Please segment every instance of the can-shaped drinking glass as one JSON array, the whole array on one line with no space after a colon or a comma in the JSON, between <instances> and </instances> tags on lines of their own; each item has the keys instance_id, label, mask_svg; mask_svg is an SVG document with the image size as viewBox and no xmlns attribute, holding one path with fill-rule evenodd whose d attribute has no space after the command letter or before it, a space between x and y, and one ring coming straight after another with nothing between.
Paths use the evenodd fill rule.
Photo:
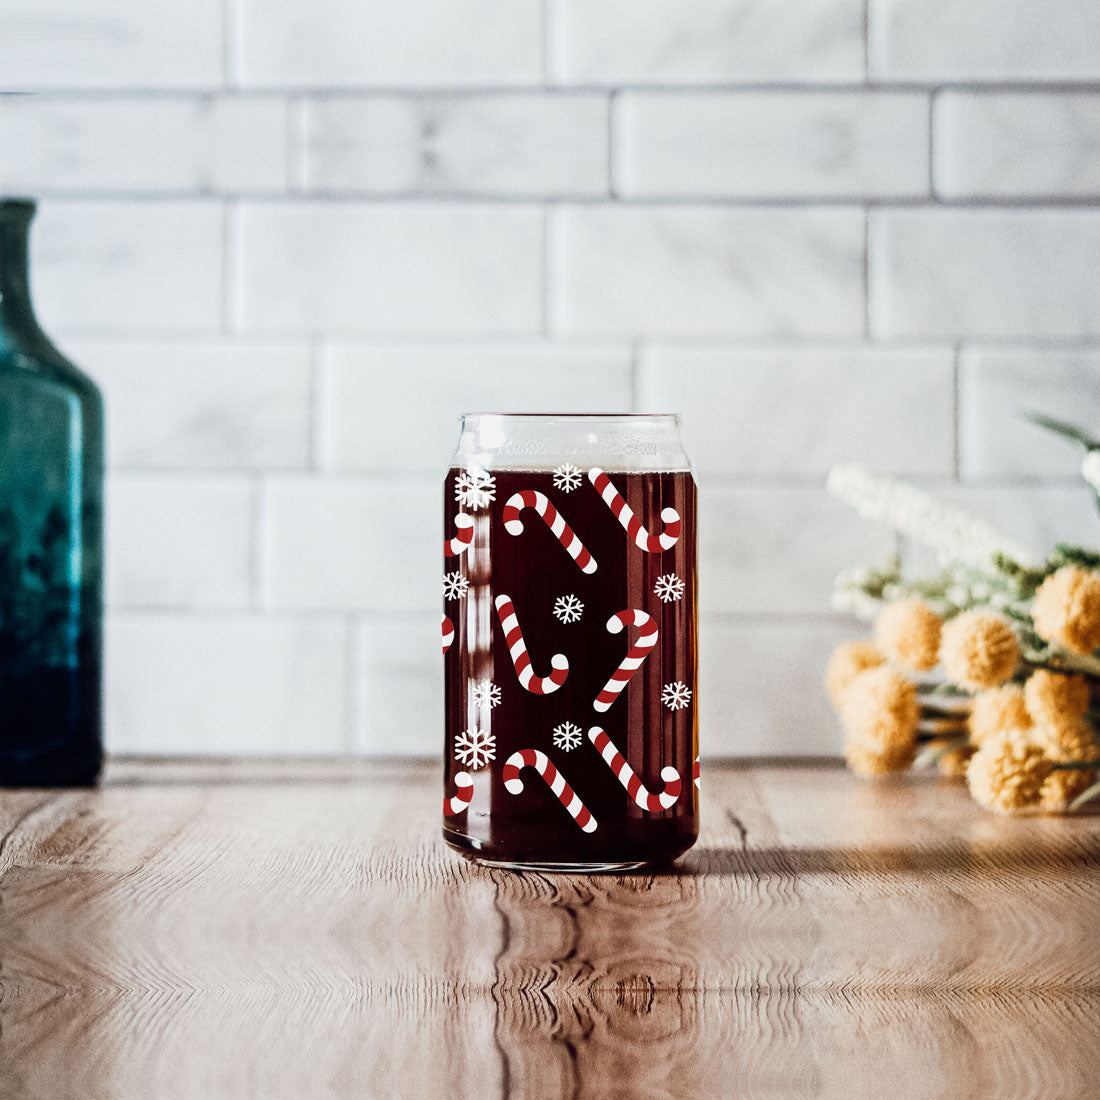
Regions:
<instances>
[{"instance_id":1,"label":"can-shaped drinking glass","mask_svg":"<svg viewBox=\"0 0 1100 1100\"><path fill-rule=\"evenodd\" d=\"M445 694L444 839L464 855L498 865L549 870L622 869L670 861L692 846L698 831L696 488L675 415L483 414L464 415L458 447L445 481L442 640Z\"/></svg>"}]
</instances>

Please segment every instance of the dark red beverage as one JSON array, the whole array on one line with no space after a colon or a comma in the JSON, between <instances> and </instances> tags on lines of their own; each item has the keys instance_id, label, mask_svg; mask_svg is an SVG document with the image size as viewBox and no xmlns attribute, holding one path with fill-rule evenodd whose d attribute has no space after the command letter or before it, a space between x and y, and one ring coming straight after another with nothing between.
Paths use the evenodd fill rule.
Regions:
<instances>
[{"instance_id":1,"label":"dark red beverage","mask_svg":"<svg viewBox=\"0 0 1100 1100\"><path fill-rule=\"evenodd\" d=\"M690 471L625 472L561 463L555 471L464 466L452 468L445 482L445 552L444 647L446 719L445 840L464 854L492 862L569 869L665 862L688 850L697 837L696 489Z\"/></svg>"}]
</instances>

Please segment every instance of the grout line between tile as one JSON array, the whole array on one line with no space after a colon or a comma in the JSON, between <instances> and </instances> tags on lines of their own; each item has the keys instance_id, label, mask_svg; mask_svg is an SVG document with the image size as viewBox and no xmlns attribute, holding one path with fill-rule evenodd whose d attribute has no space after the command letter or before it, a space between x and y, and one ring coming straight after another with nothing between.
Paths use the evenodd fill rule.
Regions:
<instances>
[{"instance_id":1,"label":"grout line between tile","mask_svg":"<svg viewBox=\"0 0 1100 1100\"><path fill-rule=\"evenodd\" d=\"M542 69L544 85L548 88L553 83L556 46L554 39L554 23L555 17L554 0L542 0L541 13L542 53Z\"/></svg>"},{"instance_id":2,"label":"grout line between tile","mask_svg":"<svg viewBox=\"0 0 1100 1100\"><path fill-rule=\"evenodd\" d=\"M360 650L360 633L358 629L358 618L354 615L348 615L345 622L346 640L345 669L346 681L344 707L344 736L343 741L346 752L354 754L361 752L363 747L360 743L359 728L365 715L363 711L359 670L362 664Z\"/></svg>"},{"instance_id":3,"label":"grout line between tile","mask_svg":"<svg viewBox=\"0 0 1100 1100\"><path fill-rule=\"evenodd\" d=\"M266 607L268 522L265 478L257 474L251 480L251 510L250 521L251 531L250 554L250 608L254 611L269 615L270 609Z\"/></svg>"},{"instance_id":4,"label":"grout line between tile","mask_svg":"<svg viewBox=\"0 0 1100 1100\"><path fill-rule=\"evenodd\" d=\"M871 283L872 271L870 258L871 248L871 232L870 211L865 209L863 213L863 239L862 262L863 286L863 338L865 342L870 342L872 338L872 320L871 313L872 287Z\"/></svg>"},{"instance_id":5,"label":"grout line between tile","mask_svg":"<svg viewBox=\"0 0 1100 1100\"><path fill-rule=\"evenodd\" d=\"M961 482L962 478L961 471L961 398L960 375L961 345L956 344L953 350L953 470L955 482Z\"/></svg>"},{"instance_id":6,"label":"grout line between tile","mask_svg":"<svg viewBox=\"0 0 1100 1100\"><path fill-rule=\"evenodd\" d=\"M327 422L326 411L327 393L329 382L324 345L321 341L314 341L310 347L310 380L309 395L310 405L309 428L309 470L318 473L324 469L327 446Z\"/></svg>"},{"instance_id":7,"label":"grout line between tile","mask_svg":"<svg viewBox=\"0 0 1100 1100\"><path fill-rule=\"evenodd\" d=\"M861 15L862 23L861 29L862 33L863 70L865 85L871 81L871 16L870 9L872 0L863 0Z\"/></svg>"},{"instance_id":8,"label":"grout line between tile","mask_svg":"<svg viewBox=\"0 0 1100 1100\"><path fill-rule=\"evenodd\" d=\"M933 92L928 99L928 147L927 151L928 173L928 193L932 202L938 204L942 201L936 181L936 132L938 127L936 106L939 95L938 90Z\"/></svg>"},{"instance_id":9,"label":"grout line between tile","mask_svg":"<svg viewBox=\"0 0 1100 1100\"><path fill-rule=\"evenodd\" d=\"M631 346L632 380L632 411L637 412L647 411L643 408L643 400L645 385L643 355L644 343L640 340L635 340Z\"/></svg>"},{"instance_id":10,"label":"grout line between tile","mask_svg":"<svg viewBox=\"0 0 1100 1100\"><path fill-rule=\"evenodd\" d=\"M620 197L618 181L622 167L616 144L623 124L620 117L621 105L618 91L613 91L608 95L607 112L607 185L609 198L613 201L618 201Z\"/></svg>"},{"instance_id":11,"label":"grout line between tile","mask_svg":"<svg viewBox=\"0 0 1100 1100\"><path fill-rule=\"evenodd\" d=\"M555 276L556 256L556 234L554 225L556 206L548 202L543 208L542 233L542 300L541 335L543 339L551 339L554 327L555 297L558 292Z\"/></svg>"},{"instance_id":12,"label":"grout line between tile","mask_svg":"<svg viewBox=\"0 0 1100 1100\"><path fill-rule=\"evenodd\" d=\"M736 81L699 80L695 81L632 80L559 82L553 74L544 82L482 84L461 82L411 85L398 83L326 84L295 81L280 84L251 80L245 87L236 56L230 66L235 84L167 84L154 87L109 87L82 85L27 87L18 94L33 93L39 100L85 98L109 100L178 98L184 96L258 97L293 94L329 98L368 98L374 96L420 98L437 98L441 96L502 97L540 93L581 94L635 91L659 94L842 93L856 95L868 92L927 92L937 89L982 94L1008 92L1045 94L1100 93L1100 79L1046 78L994 79L927 78L880 78L854 75L833 81L788 79ZM558 52L551 44L550 57L552 68ZM228 9L236 10L239 0L229 0ZM552 30L547 39L552 45L555 35ZM874 22L868 22L868 38ZM240 38L239 32L227 37Z\"/></svg>"},{"instance_id":13,"label":"grout line between tile","mask_svg":"<svg viewBox=\"0 0 1100 1100\"><path fill-rule=\"evenodd\" d=\"M241 238L241 213L239 203L233 199L224 203L223 210L222 333L231 334L239 331L240 322L241 272L242 245Z\"/></svg>"}]
</instances>

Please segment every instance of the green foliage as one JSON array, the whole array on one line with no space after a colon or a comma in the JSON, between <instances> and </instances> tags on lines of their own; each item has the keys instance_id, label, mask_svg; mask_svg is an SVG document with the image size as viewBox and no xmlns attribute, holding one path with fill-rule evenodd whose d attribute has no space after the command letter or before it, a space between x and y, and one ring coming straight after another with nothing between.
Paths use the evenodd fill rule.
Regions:
<instances>
[{"instance_id":1,"label":"green foliage","mask_svg":"<svg viewBox=\"0 0 1100 1100\"><path fill-rule=\"evenodd\" d=\"M1072 565L1091 570L1100 570L1100 553L1083 548L1065 544L1058 544L1050 557L1047 573L1053 572L1065 565Z\"/></svg>"},{"instance_id":2,"label":"green foliage","mask_svg":"<svg viewBox=\"0 0 1100 1100\"><path fill-rule=\"evenodd\" d=\"M1079 445L1088 451L1100 448L1100 441L1089 436L1084 430L1064 421L1038 413L1026 413L1023 418L1032 423Z\"/></svg>"}]
</instances>

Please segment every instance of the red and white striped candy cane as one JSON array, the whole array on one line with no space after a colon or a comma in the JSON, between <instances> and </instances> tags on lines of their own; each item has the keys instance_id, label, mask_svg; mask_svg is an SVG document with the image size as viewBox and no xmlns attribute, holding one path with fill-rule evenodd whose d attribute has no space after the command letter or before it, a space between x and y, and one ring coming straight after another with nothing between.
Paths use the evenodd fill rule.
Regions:
<instances>
[{"instance_id":1,"label":"red and white striped candy cane","mask_svg":"<svg viewBox=\"0 0 1100 1100\"><path fill-rule=\"evenodd\" d=\"M456 815L466 808L472 800L473 780L469 773L461 771L456 773L454 779L456 787L456 793L454 797L444 799L444 816L452 816Z\"/></svg>"},{"instance_id":2,"label":"red and white striped candy cane","mask_svg":"<svg viewBox=\"0 0 1100 1100\"><path fill-rule=\"evenodd\" d=\"M694 759L693 770L693 783L696 788L699 788L700 778L700 761L698 757Z\"/></svg>"},{"instance_id":3,"label":"red and white striped candy cane","mask_svg":"<svg viewBox=\"0 0 1100 1100\"><path fill-rule=\"evenodd\" d=\"M599 694L593 704L595 710L602 713L608 710L655 645L658 637L658 628L652 616L640 609L626 609L611 616L605 628L612 634L620 633L628 624L642 627L642 633Z\"/></svg>"},{"instance_id":4,"label":"red and white striped candy cane","mask_svg":"<svg viewBox=\"0 0 1100 1100\"><path fill-rule=\"evenodd\" d=\"M509 596L501 594L496 597L495 605L509 648L509 653L514 665L521 686L533 694L546 695L555 691L563 685L568 675L569 667L568 659L562 654L554 654L551 659L552 671L547 677L539 677L534 674L512 601Z\"/></svg>"},{"instance_id":5,"label":"red and white striped candy cane","mask_svg":"<svg viewBox=\"0 0 1100 1100\"><path fill-rule=\"evenodd\" d=\"M537 771L558 799L584 832L589 833L596 831L597 823L588 809L543 752L533 749L515 751L504 764L502 775L506 790L513 794L523 793L524 785L520 775L521 767L532 767Z\"/></svg>"},{"instance_id":6,"label":"red and white striped candy cane","mask_svg":"<svg viewBox=\"0 0 1100 1100\"><path fill-rule=\"evenodd\" d=\"M604 471L598 468L591 468L588 473L589 479L630 537L641 549L653 553L659 553L674 546L679 538L681 530L681 520L677 511L670 507L664 508L660 514L665 528L661 534L651 535L637 518L622 496L616 489Z\"/></svg>"},{"instance_id":7,"label":"red and white striped candy cane","mask_svg":"<svg viewBox=\"0 0 1100 1100\"><path fill-rule=\"evenodd\" d=\"M442 614L442 653L446 654L454 639L455 631L454 625L450 619L446 614Z\"/></svg>"},{"instance_id":8,"label":"red and white striped candy cane","mask_svg":"<svg viewBox=\"0 0 1100 1100\"><path fill-rule=\"evenodd\" d=\"M444 557L454 557L462 554L471 545L473 538L474 519L469 515L464 513L458 513L455 518L456 533L454 538L444 540Z\"/></svg>"},{"instance_id":9,"label":"red and white striped candy cane","mask_svg":"<svg viewBox=\"0 0 1100 1100\"><path fill-rule=\"evenodd\" d=\"M650 812L656 812L668 809L677 801L681 793L681 779L675 767L667 766L662 769L661 778L666 788L660 794L651 794L636 775L625 758L619 751L602 728L593 725L588 731L588 738L595 746L616 777L639 807Z\"/></svg>"},{"instance_id":10,"label":"red and white striped candy cane","mask_svg":"<svg viewBox=\"0 0 1100 1100\"><path fill-rule=\"evenodd\" d=\"M531 490L514 493L505 504L503 511L504 528L510 535L520 535L524 529L520 516L521 510L526 507L534 509L549 527L551 531L585 574L596 572L597 563L578 537L543 493Z\"/></svg>"}]
</instances>

